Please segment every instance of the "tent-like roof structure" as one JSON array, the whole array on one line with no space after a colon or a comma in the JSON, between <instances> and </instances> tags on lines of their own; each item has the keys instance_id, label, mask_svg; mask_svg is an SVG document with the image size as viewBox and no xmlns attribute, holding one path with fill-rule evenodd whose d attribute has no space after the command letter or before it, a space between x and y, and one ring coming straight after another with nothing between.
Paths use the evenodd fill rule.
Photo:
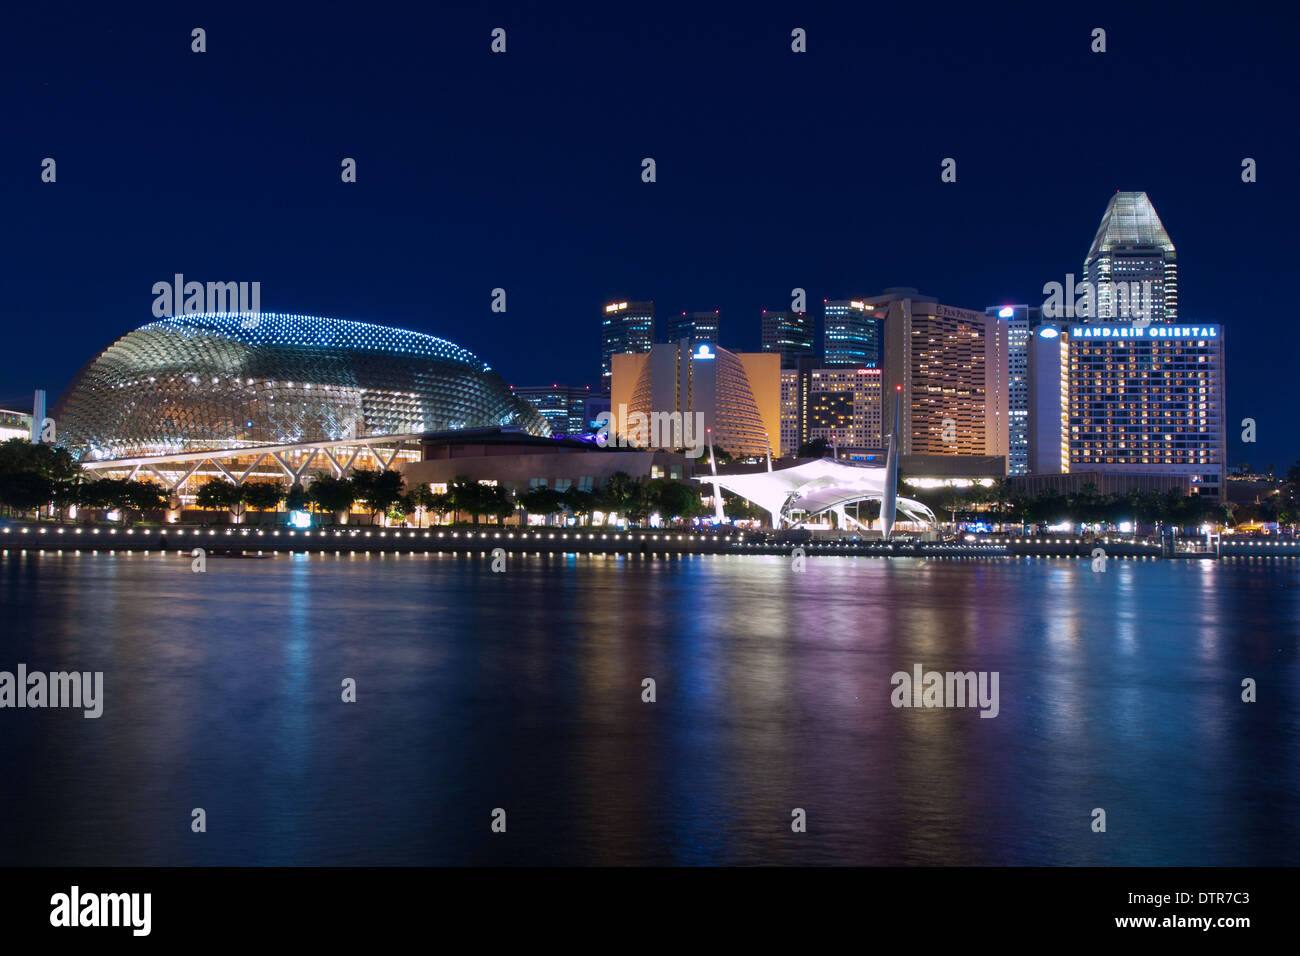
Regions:
<instances>
[{"instance_id":1,"label":"tent-like roof structure","mask_svg":"<svg viewBox=\"0 0 1300 956\"><path fill-rule=\"evenodd\" d=\"M777 517L789 521L790 512L799 511L811 517L846 505L868 500L885 500L886 467L846 462L830 458L823 458L799 465L773 471L744 474L695 476L695 480L717 485L752 502ZM920 501L898 497L897 508L910 520L922 523L938 523L934 513Z\"/></svg>"}]
</instances>

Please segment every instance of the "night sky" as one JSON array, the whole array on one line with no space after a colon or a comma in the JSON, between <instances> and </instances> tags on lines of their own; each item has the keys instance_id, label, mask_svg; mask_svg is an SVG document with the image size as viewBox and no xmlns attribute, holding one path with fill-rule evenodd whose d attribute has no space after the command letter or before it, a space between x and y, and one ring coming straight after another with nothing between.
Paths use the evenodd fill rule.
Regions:
<instances>
[{"instance_id":1,"label":"night sky","mask_svg":"<svg viewBox=\"0 0 1300 956\"><path fill-rule=\"evenodd\" d=\"M598 308L612 297L656 300L661 327L672 312L720 309L725 347L757 349L761 308L788 308L792 287L804 287L820 320L820 301L910 285L960 308L1043 300L1042 285L1078 273L1109 196L1117 189L1147 191L1178 249L1181 319L1224 323L1228 355L1228 461L1284 467L1300 455L1295 384L1296 175L1295 15L1279 4L1170 4L1150 13L1130 5L842 4L677 4L654 2L586 6L310 4L281 12L275 4L8 6L0 34L0 93L4 336L0 396L9 405L45 386L52 403L78 369L107 343L151 319L152 285L181 271L189 280L262 282L262 308L393 324L445 337L476 352L515 384L599 382ZM1240 420L1257 419L1259 444L1242 445ZM1089 52L1093 27L1106 28L1108 53ZM342 158L357 159L358 183L340 182ZM492 288L506 288L508 313L490 312ZM790 52L792 28L807 30L808 53ZM206 28L208 52L192 54L190 30ZM958 182L940 182L942 158L957 159ZM1259 182L1241 182L1242 158L1257 159ZM490 32L507 29L507 54L492 55ZM57 160L57 183L39 181L44 157ZM656 159L658 182L641 182L641 159Z\"/></svg>"}]
</instances>

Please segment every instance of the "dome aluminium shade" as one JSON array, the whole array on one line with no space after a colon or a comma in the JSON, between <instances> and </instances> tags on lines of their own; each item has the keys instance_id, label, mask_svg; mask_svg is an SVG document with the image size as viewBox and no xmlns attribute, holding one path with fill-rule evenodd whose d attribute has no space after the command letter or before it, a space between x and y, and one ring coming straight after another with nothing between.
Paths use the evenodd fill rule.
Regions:
<instances>
[{"instance_id":1,"label":"dome aluminium shade","mask_svg":"<svg viewBox=\"0 0 1300 956\"><path fill-rule=\"evenodd\" d=\"M161 455L482 427L516 427L535 435L549 435L549 428L534 407L513 395L500 375L471 353L446 340L397 328L331 318L263 313L206 313L169 317L138 328L109 345L81 370L55 406L58 440L81 460Z\"/></svg>"}]
</instances>

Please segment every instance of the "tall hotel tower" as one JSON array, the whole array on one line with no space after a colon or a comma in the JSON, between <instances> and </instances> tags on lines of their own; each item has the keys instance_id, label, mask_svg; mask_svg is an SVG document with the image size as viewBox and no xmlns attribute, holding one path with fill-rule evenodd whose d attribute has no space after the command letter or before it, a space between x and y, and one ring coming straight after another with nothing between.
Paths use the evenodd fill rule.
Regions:
<instances>
[{"instance_id":1,"label":"tall hotel tower","mask_svg":"<svg viewBox=\"0 0 1300 956\"><path fill-rule=\"evenodd\" d=\"M1030 471L1034 474L1112 474L1121 492L1129 479L1144 475L1174 476L1186 481L1188 490L1222 500L1226 457L1226 431L1223 334L1220 324L1144 324L1121 322L1110 324L1040 325L1030 350L1031 427L1030 434Z\"/></svg>"},{"instance_id":2,"label":"tall hotel tower","mask_svg":"<svg viewBox=\"0 0 1300 956\"><path fill-rule=\"evenodd\" d=\"M1152 314L1148 318L1154 322L1175 322L1178 316L1178 285L1175 247L1145 192L1117 192L1110 200L1083 265L1083 278L1097 289L1096 318L1091 321L1131 318L1120 314L1121 309L1111 284L1124 283L1127 290L1134 283L1150 282Z\"/></svg>"},{"instance_id":3,"label":"tall hotel tower","mask_svg":"<svg viewBox=\"0 0 1300 956\"><path fill-rule=\"evenodd\" d=\"M601 316L601 333L602 363L601 374L602 390L607 394L611 392L612 372L612 356L616 354L639 353L648 353L654 342L655 307L652 300L644 302L616 301L603 305Z\"/></svg>"},{"instance_id":4,"label":"tall hotel tower","mask_svg":"<svg viewBox=\"0 0 1300 956\"><path fill-rule=\"evenodd\" d=\"M884 347L883 394L891 399L900 391L903 404L899 451L904 455L977 456L1009 456L1009 324L985 313L943 305L913 288L889 288L883 295L866 298L865 305L875 314L884 315Z\"/></svg>"}]
</instances>

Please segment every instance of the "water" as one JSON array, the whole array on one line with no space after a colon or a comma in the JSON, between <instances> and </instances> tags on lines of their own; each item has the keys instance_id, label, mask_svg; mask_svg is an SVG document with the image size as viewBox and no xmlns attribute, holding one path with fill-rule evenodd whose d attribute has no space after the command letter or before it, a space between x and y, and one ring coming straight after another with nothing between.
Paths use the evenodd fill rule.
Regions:
<instances>
[{"instance_id":1,"label":"water","mask_svg":"<svg viewBox=\"0 0 1300 956\"><path fill-rule=\"evenodd\" d=\"M489 573L489 558L445 555L283 555L263 561L210 558L204 575L180 555L4 553L0 558L0 670L104 670L105 713L96 721L67 710L0 709L0 864L1214 864L1300 864L1300 664L1300 561L1110 561L1103 575L1083 560L811 558L803 575L779 557L511 556L506 574ZM927 669L1000 672L1000 715L989 720L970 709L894 709L890 676L919 662ZM1240 701L1242 678L1257 679L1258 703ZM808 832L791 833L791 809L807 811ZM340 702L342 679L357 680L357 703ZM191 833L191 809L207 811L207 833ZM641 702L642 678L657 681L657 703ZM1106 809L1107 833L1090 831L1094 807ZM507 833L489 830L496 807L506 809Z\"/></svg>"}]
</instances>

